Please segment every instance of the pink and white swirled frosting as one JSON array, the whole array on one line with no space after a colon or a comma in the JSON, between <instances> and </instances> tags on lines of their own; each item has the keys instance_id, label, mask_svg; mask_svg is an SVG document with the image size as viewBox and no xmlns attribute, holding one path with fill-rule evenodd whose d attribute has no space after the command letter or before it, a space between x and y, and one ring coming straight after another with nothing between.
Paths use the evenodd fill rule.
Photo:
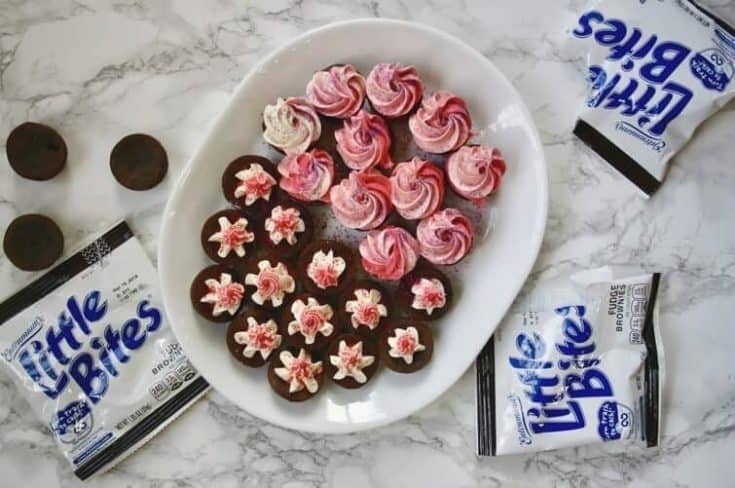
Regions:
<instances>
[{"instance_id":1,"label":"pink and white swirled frosting","mask_svg":"<svg viewBox=\"0 0 735 488\"><path fill-rule=\"evenodd\" d=\"M442 170L432 162L415 157L410 161L398 164L395 169L390 179L391 187L391 200L397 211L401 216L407 219L421 219L432 214L441 206L445 193L444 175Z\"/></svg>"},{"instance_id":2,"label":"pink and white swirled frosting","mask_svg":"<svg viewBox=\"0 0 735 488\"><path fill-rule=\"evenodd\" d=\"M318 140L321 134L321 123L318 115L309 102L304 97L290 97L285 99L279 97L275 104L265 106L263 114L264 131L263 137L267 143L282 151L286 154L295 154L305 152L312 144Z\"/></svg>"},{"instance_id":3,"label":"pink and white swirled frosting","mask_svg":"<svg viewBox=\"0 0 735 488\"><path fill-rule=\"evenodd\" d=\"M382 229L371 231L359 245L362 265L365 271L379 279L390 280L397 280L414 269L420 254L420 246L418 242L409 232L402 228L393 226L388 226Z\"/></svg>"},{"instance_id":4,"label":"pink and white swirled frosting","mask_svg":"<svg viewBox=\"0 0 735 488\"><path fill-rule=\"evenodd\" d=\"M460 196L466 199L481 203L500 186L504 174L506 170L506 163L500 151L496 148L491 146L475 145L462 147L450 156L447 161L445 167L447 178L452 189Z\"/></svg>"},{"instance_id":5,"label":"pink and white swirled frosting","mask_svg":"<svg viewBox=\"0 0 735 488\"><path fill-rule=\"evenodd\" d=\"M422 98L424 91L424 85L416 70L413 66L404 66L398 63L380 63L373 68L366 79L366 90L368 99L375 110L384 116L390 118L396 118L408 114Z\"/></svg>"},{"instance_id":6,"label":"pink and white swirled frosting","mask_svg":"<svg viewBox=\"0 0 735 488\"><path fill-rule=\"evenodd\" d=\"M474 236L472 226L468 218L458 210L453 208L446 208L419 222L417 229L417 238L420 245L421 255L434 264L448 265L457 263L469 252L472 246Z\"/></svg>"},{"instance_id":7,"label":"pink and white swirled frosting","mask_svg":"<svg viewBox=\"0 0 735 488\"><path fill-rule=\"evenodd\" d=\"M382 117L362 110L355 115L344 121L343 127L335 132L336 148L347 166L353 170L364 171L372 167L379 166L387 169L394 165L390 155L391 137L388 127Z\"/></svg>"},{"instance_id":8,"label":"pink and white swirled frosting","mask_svg":"<svg viewBox=\"0 0 735 488\"><path fill-rule=\"evenodd\" d=\"M279 163L277 168L282 177L279 184L282 189L296 199L309 202L314 201L329 202L329 191L334 179L334 163L330 155L326 151L316 148L311 151L287 156Z\"/></svg>"},{"instance_id":9,"label":"pink and white swirled frosting","mask_svg":"<svg viewBox=\"0 0 735 488\"><path fill-rule=\"evenodd\" d=\"M391 190L389 178L374 170L362 173L351 172L348 178L342 180L339 184L332 187L330 191L331 208L337 220L347 227L362 230L368 230L375 229L383 223L393 208L391 201Z\"/></svg>"},{"instance_id":10,"label":"pink and white swirled frosting","mask_svg":"<svg viewBox=\"0 0 735 488\"><path fill-rule=\"evenodd\" d=\"M472 121L464 100L451 92L438 90L429 97L425 99L415 114L409 118L409 128L414 138L416 145L423 150L431 153L442 154L455 150L465 144L471 135Z\"/></svg>"},{"instance_id":11,"label":"pink and white swirled frosting","mask_svg":"<svg viewBox=\"0 0 735 488\"><path fill-rule=\"evenodd\" d=\"M339 66L333 66L327 70L316 72L306 87L306 97L318 112L329 117L346 118L358 112L362 106L366 93L365 79L351 64Z\"/></svg>"}]
</instances>

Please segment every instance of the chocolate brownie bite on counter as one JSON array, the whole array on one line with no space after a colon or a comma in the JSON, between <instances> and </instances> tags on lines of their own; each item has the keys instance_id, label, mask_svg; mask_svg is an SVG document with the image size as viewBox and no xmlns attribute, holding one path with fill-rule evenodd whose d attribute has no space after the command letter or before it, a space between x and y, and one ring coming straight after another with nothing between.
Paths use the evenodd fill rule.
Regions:
<instances>
[{"instance_id":1,"label":"chocolate brownie bite on counter","mask_svg":"<svg viewBox=\"0 0 735 488\"><path fill-rule=\"evenodd\" d=\"M358 270L358 265L353 251L346 245L340 242L332 240L320 240L310 244L301 252L297 264L297 272L299 273L300 281L305 290L311 293L332 296L338 295L345 290Z\"/></svg>"},{"instance_id":2,"label":"chocolate brownie bite on counter","mask_svg":"<svg viewBox=\"0 0 735 488\"><path fill-rule=\"evenodd\" d=\"M280 396L287 400L297 402L307 400L319 392L323 385L324 375L324 365L320 355L311 353L304 349L293 347L286 347L276 352L269 365L268 372L268 381L273 390Z\"/></svg>"},{"instance_id":3,"label":"chocolate brownie bite on counter","mask_svg":"<svg viewBox=\"0 0 735 488\"><path fill-rule=\"evenodd\" d=\"M377 335L393 315L393 307L390 296L382 285L372 280L359 280L349 286L346 292L341 295L338 301L338 320L343 329L366 337Z\"/></svg>"},{"instance_id":4,"label":"chocolate brownie bite on counter","mask_svg":"<svg viewBox=\"0 0 735 488\"><path fill-rule=\"evenodd\" d=\"M244 263L246 259L252 257L255 247L256 236L254 227L251 223L251 219L240 210L236 209L226 209L215 213L208 218L203 225L200 238L203 249L209 258L216 262L233 266Z\"/></svg>"},{"instance_id":5,"label":"chocolate brownie bite on counter","mask_svg":"<svg viewBox=\"0 0 735 488\"><path fill-rule=\"evenodd\" d=\"M246 265L244 271L244 280L247 298L257 305L270 310L281 310L289 295L295 292L296 286L295 276L289 264L276 255L269 254L261 258L250 260Z\"/></svg>"},{"instance_id":6,"label":"chocolate brownie bite on counter","mask_svg":"<svg viewBox=\"0 0 735 488\"><path fill-rule=\"evenodd\" d=\"M122 186L135 191L142 191L151 189L159 184L166 175L168 168L168 161L167 154L163 146L158 140L147 134L131 134L120 140L113 148L110 155L110 168L114 177Z\"/></svg>"},{"instance_id":7,"label":"chocolate brownie bite on counter","mask_svg":"<svg viewBox=\"0 0 735 488\"><path fill-rule=\"evenodd\" d=\"M61 172L66 164L68 151L65 141L57 131L50 127L42 124L31 122L25 122L12 130L6 141L6 154L11 168L19 175L25 178L38 181L49 180Z\"/></svg>"},{"instance_id":8,"label":"chocolate brownie bite on counter","mask_svg":"<svg viewBox=\"0 0 735 488\"><path fill-rule=\"evenodd\" d=\"M49 267L62 255L64 243L63 235L57 224L49 217L39 214L25 214L14 219L6 229L3 241L3 250L8 259L18 268L25 271L38 271Z\"/></svg>"},{"instance_id":9,"label":"chocolate brownie bite on counter","mask_svg":"<svg viewBox=\"0 0 735 488\"><path fill-rule=\"evenodd\" d=\"M242 304L245 289L241 281L240 275L235 269L222 265L212 265L203 270L193 279L190 291L190 296L194 309L203 317L214 322L228 322L236 316Z\"/></svg>"},{"instance_id":10,"label":"chocolate brownie bite on counter","mask_svg":"<svg viewBox=\"0 0 735 488\"><path fill-rule=\"evenodd\" d=\"M424 367L431 359L433 352L433 334L428 326L418 321L399 320L381 333L378 346L382 362L391 370L401 373L413 373Z\"/></svg>"},{"instance_id":11,"label":"chocolate brownie bite on counter","mask_svg":"<svg viewBox=\"0 0 735 488\"><path fill-rule=\"evenodd\" d=\"M373 339L366 338L353 334L343 334L332 340L325 355L325 364L326 374L335 384L348 389L356 389L365 386L378 370L379 362L379 356L378 349Z\"/></svg>"},{"instance_id":12,"label":"chocolate brownie bite on counter","mask_svg":"<svg viewBox=\"0 0 735 488\"><path fill-rule=\"evenodd\" d=\"M403 316L417 320L434 320L440 318L452 307L453 291L451 283L445 274L427 262L421 261L415 269L401 280L396 295L396 301Z\"/></svg>"},{"instance_id":13,"label":"chocolate brownie bite on counter","mask_svg":"<svg viewBox=\"0 0 735 488\"><path fill-rule=\"evenodd\" d=\"M230 324L228 328L226 340L229 351L236 360L250 367L259 367L265 364L272 356L274 351L280 348L283 340L283 333L276 317L273 313L248 305Z\"/></svg>"},{"instance_id":14,"label":"chocolate brownie bite on counter","mask_svg":"<svg viewBox=\"0 0 735 488\"><path fill-rule=\"evenodd\" d=\"M314 231L314 223L310 213L304 206L290 200L285 200L270 208L262 224L262 229L259 233L261 243L276 255L289 258L298 254L312 239Z\"/></svg>"},{"instance_id":15,"label":"chocolate brownie bite on counter","mask_svg":"<svg viewBox=\"0 0 735 488\"><path fill-rule=\"evenodd\" d=\"M224 197L232 204L244 210L250 215L263 218L271 204L276 199L278 191L278 180L279 176L274 164L267 158L257 155L243 155L229 163L222 176L222 189Z\"/></svg>"},{"instance_id":16,"label":"chocolate brownie bite on counter","mask_svg":"<svg viewBox=\"0 0 735 488\"><path fill-rule=\"evenodd\" d=\"M283 310L282 319L286 332L286 339L289 345L306 349L311 351L324 349L336 334L335 315L333 303L325 297L311 294L304 293L298 295L291 300Z\"/></svg>"}]
</instances>

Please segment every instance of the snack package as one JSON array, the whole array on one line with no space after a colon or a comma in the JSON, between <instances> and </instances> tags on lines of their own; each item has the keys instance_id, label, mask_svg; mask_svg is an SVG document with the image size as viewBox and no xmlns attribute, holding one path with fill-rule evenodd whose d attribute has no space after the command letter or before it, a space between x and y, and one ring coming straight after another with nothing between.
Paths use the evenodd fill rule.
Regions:
<instances>
[{"instance_id":1,"label":"snack package","mask_svg":"<svg viewBox=\"0 0 735 488\"><path fill-rule=\"evenodd\" d=\"M591 443L623 440L639 442L649 447L657 445L660 431L660 411L663 377L663 353L659 336L656 298L660 276L605 267L542 283L518 308L507 316L477 359L478 455L502 455L554 449Z\"/></svg>"},{"instance_id":2,"label":"snack package","mask_svg":"<svg viewBox=\"0 0 735 488\"><path fill-rule=\"evenodd\" d=\"M41 420L50 428L60 449L72 465L77 476L84 479L117 463L162 429L208 389L208 385L188 361L168 325L159 294L157 274L146 254L126 223L121 222L96 240L0 304L0 354L4 366Z\"/></svg>"},{"instance_id":3,"label":"snack package","mask_svg":"<svg viewBox=\"0 0 735 488\"><path fill-rule=\"evenodd\" d=\"M665 175L668 162L691 137L696 128L735 95L735 84L731 83L735 70L735 29L691 0L591 0L580 14L570 32L574 44L585 49L588 66L589 97L579 115L573 133L649 196L658 189Z\"/></svg>"}]
</instances>

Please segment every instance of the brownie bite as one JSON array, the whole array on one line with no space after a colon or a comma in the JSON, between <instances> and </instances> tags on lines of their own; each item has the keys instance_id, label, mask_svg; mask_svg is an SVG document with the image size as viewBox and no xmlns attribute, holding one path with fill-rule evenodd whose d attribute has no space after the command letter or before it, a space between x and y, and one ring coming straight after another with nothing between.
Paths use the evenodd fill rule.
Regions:
<instances>
[{"instance_id":1,"label":"brownie bite","mask_svg":"<svg viewBox=\"0 0 735 488\"><path fill-rule=\"evenodd\" d=\"M434 320L443 316L451 308L453 297L453 292L451 283L447 276L438 269L424 260L411 272L401 280L396 295L396 300L402 315L415 320Z\"/></svg>"},{"instance_id":2,"label":"brownie bite","mask_svg":"<svg viewBox=\"0 0 735 488\"><path fill-rule=\"evenodd\" d=\"M258 306L271 310L280 310L286 302L289 295L295 292L296 286L293 270L287 262L272 254L251 260L244 267L244 281L247 299Z\"/></svg>"},{"instance_id":3,"label":"brownie bite","mask_svg":"<svg viewBox=\"0 0 735 488\"><path fill-rule=\"evenodd\" d=\"M388 368L399 373L412 373L421 369L430 361L433 351L433 335L429 327L421 322L406 320L401 320L383 330L380 336L378 348L380 352L381 359Z\"/></svg>"},{"instance_id":4,"label":"brownie bite","mask_svg":"<svg viewBox=\"0 0 735 488\"><path fill-rule=\"evenodd\" d=\"M131 190L138 191L148 190L158 185L164 178L168 169L168 158L164 147L159 141L150 135L137 133L129 135L120 140L113 148L110 154L110 169L115 179L123 186Z\"/></svg>"},{"instance_id":5,"label":"brownie bite","mask_svg":"<svg viewBox=\"0 0 735 488\"><path fill-rule=\"evenodd\" d=\"M7 159L12 169L19 175L25 178L38 181L49 180L61 172L65 166L68 152L66 144L62 136L55 130L47 125L31 122L25 122L13 129L6 140L6 151Z\"/></svg>"},{"instance_id":6,"label":"brownie bite","mask_svg":"<svg viewBox=\"0 0 735 488\"><path fill-rule=\"evenodd\" d=\"M277 256L289 258L298 254L306 245L312 241L314 230L314 223L310 214L304 206L289 199L284 200L270 207L262 224L259 229L260 242Z\"/></svg>"},{"instance_id":7,"label":"brownie bite","mask_svg":"<svg viewBox=\"0 0 735 488\"><path fill-rule=\"evenodd\" d=\"M239 209L226 209L217 212L209 217L203 225L201 233L201 244L208 257L216 262L234 267L242 264L253 255L255 249L256 233L249 217Z\"/></svg>"},{"instance_id":8,"label":"brownie bite","mask_svg":"<svg viewBox=\"0 0 735 488\"><path fill-rule=\"evenodd\" d=\"M334 383L344 388L353 389L365 386L378 370L379 361L378 348L373 340L353 334L342 334L334 339L330 344L325 357L325 368L327 377L332 379Z\"/></svg>"},{"instance_id":9,"label":"brownie bite","mask_svg":"<svg viewBox=\"0 0 735 488\"><path fill-rule=\"evenodd\" d=\"M393 307L390 296L382 285L372 280L358 280L349 286L346 291L340 297L338 301L338 311L339 323L344 330L366 337L376 336L393 315Z\"/></svg>"},{"instance_id":10,"label":"brownie bite","mask_svg":"<svg viewBox=\"0 0 735 488\"><path fill-rule=\"evenodd\" d=\"M214 322L228 322L237 314L241 307L245 289L241 281L241 276L235 269L222 265L214 265L206 268L197 274L192 282L190 290L190 296L194 309L203 317Z\"/></svg>"},{"instance_id":11,"label":"brownie bite","mask_svg":"<svg viewBox=\"0 0 735 488\"><path fill-rule=\"evenodd\" d=\"M354 252L346 245L334 240L321 240L308 245L301 253L297 264L297 268L302 285L309 293L321 294L332 296L342 293L349 285L358 268Z\"/></svg>"},{"instance_id":12,"label":"brownie bite","mask_svg":"<svg viewBox=\"0 0 735 488\"><path fill-rule=\"evenodd\" d=\"M225 198L235 206L244 210L250 215L263 218L270 205L278 195L278 180L279 176L272 161L264 157L256 155L243 155L230 162L222 176L222 190Z\"/></svg>"},{"instance_id":13,"label":"brownie bite","mask_svg":"<svg viewBox=\"0 0 735 488\"><path fill-rule=\"evenodd\" d=\"M276 352L269 365L268 372L268 381L273 390L280 396L290 401L305 401L319 392L323 386L324 374L324 365L320 355L311 353L304 349L293 347L286 347Z\"/></svg>"},{"instance_id":14,"label":"brownie bite","mask_svg":"<svg viewBox=\"0 0 735 488\"><path fill-rule=\"evenodd\" d=\"M282 320L286 333L285 337L288 344L295 347L304 348L311 351L322 350L327 347L330 341L337 333L335 322L334 303L326 297L307 293L303 293L296 296L283 308Z\"/></svg>"},{"instance_id":15,"label":"brownie bite","mask_svg":"<svg viewBox=\"0 0 735 488\"><path fill-rule=\"evenodd\" d=\"M25 271L39 271L52 265L63 254L64 238L61 230L54 220L44 215L38 214L25 214L14 219L7 227L3 240L3 250L7 258L18 268Z\"/></svg>"},{"instance_id":16,"label":"brownie bite","mask_svg":"<svg viewBox=\"0 0 735 488\"><path fill-rule=\"evenodd\" d=\"M259 367L265 364L272 356L273 352L281 346L283 339L283 333L276 316L272 313L253 306L248 306L229 324L226 340L229 351L235 359L250 367Z\"/></svg>"}]
</instances>

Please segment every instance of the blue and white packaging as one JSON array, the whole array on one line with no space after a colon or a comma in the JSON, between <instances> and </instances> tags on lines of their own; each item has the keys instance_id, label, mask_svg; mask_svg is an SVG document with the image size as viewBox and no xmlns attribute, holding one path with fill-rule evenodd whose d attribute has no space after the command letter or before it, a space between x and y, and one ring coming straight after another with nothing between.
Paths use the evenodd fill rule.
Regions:
<instances>
[{"instance_id":1,"label":"blue and white packaging","mask_svg":"<svg viewBox=\"0 0 735 488\"><path fill-rule=\"evenodd\" d=\"M508 315L477 359L477 407L478 455L515 454L569 447L598 442L631 441L649 447L658 445L660 429L660 408L664 371L662 350L658 327L657 295L660 275L606 267L542 283Z\"/></svg>"},{"instance_id":2,"label":"blue and white packaging","mask_svg":"<svg viewBox=\"0 0 735 488\"><path fill-rule=\"evenodd\" d=\"M649 196L657 190L665 176L669 161L691 137L698 126L735 96L735 29L692 0L591 0L577 17L575 25L570 29L572 44L584 50L587 63L587 79L590 89L589 96L579 114L573 133Z\"/></svg>"},{"instance_id":3,"label":"blue and white packaging","mask_svg":"<svg viewBox=\"0 0 735 488\"><path fill-rule=\"evenodd\" d=\"M159 293L157 274L146 254L126 223L122 222L38 279L0 304L0 358L20 390L43 423L47 425L79 478L84 479L117 463L153 436L208 390L208 385L188 361L168 325Z\"/></svg>"}]
</instances>

